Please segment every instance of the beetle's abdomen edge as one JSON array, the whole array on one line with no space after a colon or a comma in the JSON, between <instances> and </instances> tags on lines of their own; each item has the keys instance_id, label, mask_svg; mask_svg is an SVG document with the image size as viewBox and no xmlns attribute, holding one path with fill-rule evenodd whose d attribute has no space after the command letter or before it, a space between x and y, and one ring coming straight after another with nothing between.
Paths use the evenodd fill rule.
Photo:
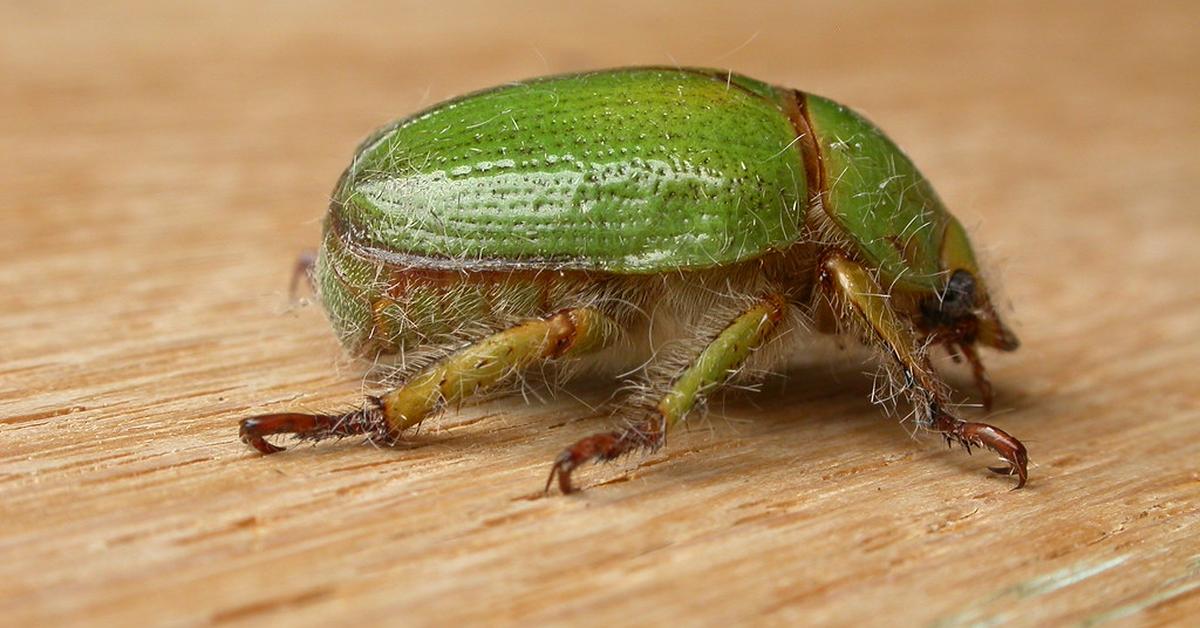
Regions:
<instances>
[{"instance_id":1,"label":"beetle's abdomen edge","mask_svg":"<svg viewBox=\"0 0 1200 628\"><path fill-rule=\"evenodd\" d=\"M421 259L379 255L377 250L361 250L328 223L317 260L316 273L318 293L340 342L353 354L368 357L395 355L402 363L421 358L414 351L427 347L440 348L532 318L547 315L563 307L576 306L595 300L613 280L613 276L579 271L555 271L542 268L509 269L453 268L421 263Z\"/></svg>"}]
</instances>

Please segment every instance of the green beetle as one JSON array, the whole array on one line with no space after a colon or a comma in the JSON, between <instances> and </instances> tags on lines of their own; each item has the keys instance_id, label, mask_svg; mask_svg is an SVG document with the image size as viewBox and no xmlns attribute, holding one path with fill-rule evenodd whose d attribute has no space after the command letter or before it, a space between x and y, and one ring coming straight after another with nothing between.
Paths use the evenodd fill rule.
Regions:
<instances>
[{"instance_id":1,"label":"green beetle","mask_svg":"<svg viewBox=\"0 0 1200 628\"><path fill-rule=\"evenodd\" d=\"M931 366L928 348L939 344L969 360L987 406L992 394L976 345L1011 351L1019 344L997 315L964 230L906 156L869 121L834 101L715 69L631 68L550 77L488 89L437 105L377 131L360 146L334 192L313 274L318 293L343 344L355 353L397 366L403 383L358 409L338 414L273 413L242 420L241 439L265 454L281 450L264 437L283 433L308 441L357 434L388 443L447 405L551 372L550 384L583 373L638 373L639 385L625 405L629 426L588 437L566 448L552 463L547 490L556 477L564 494L572 491L571 472L583 463L661 447L668 432L717 386L764 372L786 359L803 332L851 334L878 349L895 391L911 404L917 424L964 446L990 448L1006 463L992 470L1027 479L1027 451L1017 439L990 425L961 421L948 410L948 389Z\"/></svg>"}]
</instances>

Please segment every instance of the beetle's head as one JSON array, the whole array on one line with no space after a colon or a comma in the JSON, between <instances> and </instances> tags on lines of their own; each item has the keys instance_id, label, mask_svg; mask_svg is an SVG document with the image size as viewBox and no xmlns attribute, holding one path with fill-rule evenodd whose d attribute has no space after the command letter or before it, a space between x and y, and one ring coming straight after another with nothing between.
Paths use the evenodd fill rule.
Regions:
<instances>
[{"instance_id":1,"label":"beetle's head","mask_svg":"<svg viewBox=\"0 0 1200 628\"><path fill-rule=\"evenodd\" d=\"M962 226L947 214L940 246L940 261L943 271L939 276L945 278L941 286L915 293L915 306L911 312L918 328L927 333L936 341L962 345L980 344L1006 351L1015 350L1019 345L1018 339L1001 321L992 302L992 298L979 271L971 245Z\"/></svg>"},{"instance_id":2,"label":"beetle's head","mask_svg":"<svg viewBox=\"0 0 1200 628\"><path fill-rule=\"evenodd\" d=\"M820 207L862 262L876 271L880 284L889 288L895 309L910 317L915 327L937 342L968 347L979 344L1011 352L1019 345L1015 335L1001 323L964 229L943 204L929 183L902 151L873 124L850 109L828 99L809 94L804 99L820 157L815 167L823 169L825 189Z\"/></svg>"}]
</instances>

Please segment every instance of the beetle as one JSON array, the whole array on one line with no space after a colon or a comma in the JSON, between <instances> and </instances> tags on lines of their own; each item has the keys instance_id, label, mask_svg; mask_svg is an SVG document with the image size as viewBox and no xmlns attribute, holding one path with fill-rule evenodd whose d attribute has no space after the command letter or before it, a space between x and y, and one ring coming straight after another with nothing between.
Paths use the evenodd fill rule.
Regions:
<instances>
[{"instance_id":1,"label":"beetle","mask_svg":"<svg viewBox=\"0 0 1200 628\"><path fill-rule=\"evenodd\" d=\"M353 435L390 443L450 404L524 384L529 377L552 372L551 383L588 373L621 373L633 365L640 384L623 406L628 425L578 440L553 460L546 486L572 493L572 472L584 463L660 448L668 436L716 387L754 377L787 359L803 332L848 335L875 349L897 396L910 405L916 424L966 448L990 448L1004 463L993 469L1027 483L1027 451L1020 441L994 426L959 419L949 405L950 389L932 366L929 348L940 345L969 362L987 408L993 395L977 347L1016 350L1019 340L1002 322L965 231L905 154L870 121L832 100L721 70L641 67L552 76L498 87L455 98L385 126L362 143L334 189L311 279L341 342L355 354L395 365L402 383L356 409L335 414L274 413L241 420L241 439L264 454L282 450L265 439L280 433L311 441Z\"/></svg>"}]
</instances>

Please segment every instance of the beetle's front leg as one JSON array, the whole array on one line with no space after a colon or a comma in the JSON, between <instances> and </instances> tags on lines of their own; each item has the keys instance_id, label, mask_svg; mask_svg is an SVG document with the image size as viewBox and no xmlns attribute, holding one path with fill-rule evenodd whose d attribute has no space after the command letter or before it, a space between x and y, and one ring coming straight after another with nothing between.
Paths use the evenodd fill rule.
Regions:
<instances>
[{"instance_id":1,"label":"beetle's front leg","mask_svg":"<svg viewBox=\"0 0 1200 628\"><path fill-rule=\"evenodd\" d=\"M750 355L766 341L779 326L786 313L788 305L783 295L772 294L758 300L734 318L673 381L669 390L650 411L651 417L624 430L600 433L583 439L564 450L553 463L546 485L547 492L557 476L560 489L564 494L572 493L571 472L588 461L607 461L637 450L656 450L664 444L667 432L681 421L699 400L736 373Z\"/></svg>"},{"instance_id":2,"label":"beetle's front leg","mask_svg":"<svg viewBox=\"0 0 1200 628\"><path fill-rule=\"evenodd\" d=\"M341 414L313 414L285 413L264 415L243 419L239 432L242 440L264 454L274 453L283 449L266 441L266 435L289 434L300 440L317 440L365 433L372 440L387 442L396 440L403 431L419 423L445 405L461 401L515 378L534 365L588 354L609 345L619 333L618 323L595 308L565 309L544 318L531 320L489 336L461 349L418 373L402 385L377 398L370 398L364 408Z\"/></svg>"},{"instance_id":3,"label":"beetle's front leg","mask_svg":"<svg viewBox=\"0 0 1200 628\"><path fill-rule=\"evenodd\" d=\"M936 378L926 356L919 351L919 343L911 328L902 321L889 303L889 298L866 269L835 250L825 255L819 269L822 287L837 301L848 308L851 318L856 319L865 328L866 334L878 340L896 362L904 379L903 384L916 410L919 421L922 425L940 433L949 441L957 441L969 452L972 446L990 449L1006 461L1007 467L992 468L993 471L1018 476L1017 489L1026 484L1028 456L1025 448L1020 441L996 427L981 423L965 422L955 417L946 410L945 388Z\"/></svg>"}]
</instances>

